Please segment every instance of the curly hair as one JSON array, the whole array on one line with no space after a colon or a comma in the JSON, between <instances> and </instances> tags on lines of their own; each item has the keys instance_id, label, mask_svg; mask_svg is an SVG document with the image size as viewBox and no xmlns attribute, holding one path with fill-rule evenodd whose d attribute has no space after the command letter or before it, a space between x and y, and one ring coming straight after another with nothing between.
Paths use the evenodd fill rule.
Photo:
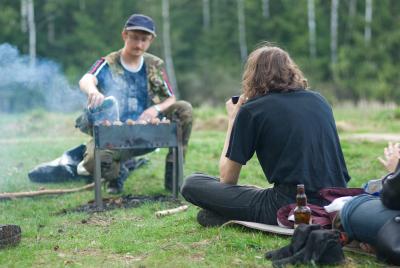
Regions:
<instances>
[{"instance_id":1,"label":"curly hair","mask_svg":"<svg viewBox=\"0 0 400 268\"><path fill-rule=\"evenodd\" d=\"M267 45L263 45L252 52L248 57L242 79L243 92L247 98L251 98L267 94L267 93L272 91L277 92L285 92L291 90L307 89L308 84L302 72L291 58L288 53L279 47Z\"/></svg>"}]
</instances>

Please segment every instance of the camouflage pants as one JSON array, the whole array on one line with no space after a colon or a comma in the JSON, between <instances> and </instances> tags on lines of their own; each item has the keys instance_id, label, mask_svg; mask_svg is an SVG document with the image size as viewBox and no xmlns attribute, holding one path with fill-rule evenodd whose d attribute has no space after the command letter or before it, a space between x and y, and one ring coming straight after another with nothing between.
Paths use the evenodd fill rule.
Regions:
<instances>
[{"instance_id":1,"label":"camouflage pants","mask_svg":"<svg viewBox=\"0 0 400 268\"><path fill-rule=\"evenodd\" d=\"M101 150L100 154L102 178L108 181L113 181L118 177L120 168L120 163L129 159L135 156L143 155L156 149L131 149L129 150ZM177 101L166 110L163 113L164 116L174 122L178 123L182 130L182 141L184 156L186 153L187 149L192 127L192 123L193 119L192 114L192 108L191 104L185 101ZM87 148L84 154L83 165L88 172L93 175L94 173L94 140L92 139L86 144ZM172 154L170 150L165 161L172 161Z\"/></svg>"}]
</instances>

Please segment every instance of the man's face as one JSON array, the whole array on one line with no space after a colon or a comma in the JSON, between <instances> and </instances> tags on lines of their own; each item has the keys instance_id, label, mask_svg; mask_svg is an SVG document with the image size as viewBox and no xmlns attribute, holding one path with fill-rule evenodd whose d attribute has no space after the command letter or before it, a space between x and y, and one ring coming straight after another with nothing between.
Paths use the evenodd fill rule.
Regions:
<instances>
[{"instance_id":1,"label":"man's face","mask_svg":"<svg viewBox=\"0 0 400 268\"><path fill-rule=\"evenodd\" d=\"M147 50L151 44L153 40L153 35L143 31L139 31L135 30L129 31L124 30L122 33L122 37L125 43L125 48L128 53L132 56L140 56L144 54Z\"/></svg>"}]
</instances>

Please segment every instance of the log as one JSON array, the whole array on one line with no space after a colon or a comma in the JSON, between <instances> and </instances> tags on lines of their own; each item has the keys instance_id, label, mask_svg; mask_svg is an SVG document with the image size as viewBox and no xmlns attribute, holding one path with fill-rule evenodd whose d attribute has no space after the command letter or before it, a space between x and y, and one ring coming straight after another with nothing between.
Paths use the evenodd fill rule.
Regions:
<instances>
[{"instance_id":1,"label":"log","mask_svg":"<svg viewBox=\"0 0 400 268\"><path fill-rule=\"evenodd\" d=\"M184 205L173 209L164 210L155 212L155 216L159 218L162 217L169 215L170 215L185 211L188 209L188 205Z\"/></svg>"},{"instance_id":2,"label":"log","mask_svg":"<svg viewBox=\"0 0 400 268\"><path fill-rule=\"evenodd\" d=\"M49 189L36 191L20 192L4 193L0 193L0 200L5 199L12 199L26 197L31 197L43 195L55 195L69 193L82 191L86 190L91 189L94 187L94 183L90 183L92 184L88 184L81 187L68 189Z\"/></svg>"}]
</instances>

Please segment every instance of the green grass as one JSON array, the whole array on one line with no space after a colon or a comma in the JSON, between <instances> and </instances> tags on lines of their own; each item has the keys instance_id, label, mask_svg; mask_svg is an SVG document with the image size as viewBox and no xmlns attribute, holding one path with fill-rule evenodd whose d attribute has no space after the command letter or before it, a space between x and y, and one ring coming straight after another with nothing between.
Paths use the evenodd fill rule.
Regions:
<instances>
[{"instance_id":1,"label":"green grass","mask_svg":"<svg viewBox=\"0 0 400 268\"><path fill-rule=\"evenodd\" d=\"M64 209L72 209L93 199L93 192L88 191L70 194L0 201L0 224L19 224L23 232L22 241L17 247L0 250L0 267L187 267L267 267L272 265L262 257L266 251L286 245L289 239L273 235L233 227L215 228L202 228L196 221L197 208L191 205L188 211L159 219L154 216L155 211L173 206L167 203L148 203L138 208L122 209L93 214L77 213L58 214ZM28 171L38 164L54 159L67 149L86 141L89 138L73 128L75 115L67 114L49 114L42 111L35 111L28 114L14 115L0 114L0 158L3 162L0 166L0 192L6 192L36 190L42 187L48 188L66 188L82 186L85 182L74 182L51 184L32 184L27 177ZM223 116L223 108L214 109L208 108L195 109L196 125L192 135L184 173L188 175L196 171L216 175L218 171L218 162L225 134L220 128L213 129L213 119L220 120ZM349 186L358 187L369 179L380 177L385 172L376 159L387 142L369 142L342 140L342 146L352 179ZM341 107L334 110L338 119L357 126L348 131L342 129L341 134L360 132L400 132L397 110L385 107L375 111L361 108ZM124 194L142 194L149 195L167 193L163 189L163 180L165 148L146 156L151 160L147 166L136 171L130 176L124 189ZM240 183L268 186L256 159L252 159L242 170ZM346 253L347 261L345 267L376 267L383 266L372 258Z\"/></svg>"}]
</instances>

